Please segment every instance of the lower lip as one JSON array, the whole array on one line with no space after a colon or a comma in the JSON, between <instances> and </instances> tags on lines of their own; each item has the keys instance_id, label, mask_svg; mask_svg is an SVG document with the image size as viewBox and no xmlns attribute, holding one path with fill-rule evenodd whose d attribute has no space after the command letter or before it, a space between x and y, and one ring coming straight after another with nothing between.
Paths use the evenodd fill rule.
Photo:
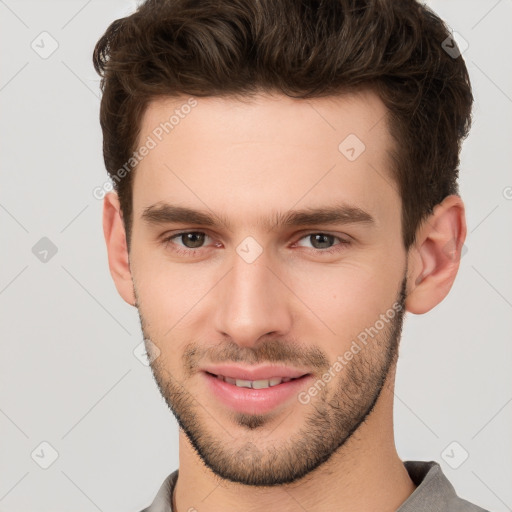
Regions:
<instances>
[{"instance_id":1,"label":"lower lip","mask_svg":"<svg viewBox=\"0 0 512 512\"><path fill-rule=\"evenodd\" d=\"M216 397L219 400L225 405L234 410L241 413L252 414L264 414L269 412L278 406L297 396L299 392L307 387L312 378L309 374L300 378L292 380L270 387L262 389L258 389L239 387L233 384L228 383L211 374L206 372L202 372L210 389Z\"/></svg>"}]
</instances>

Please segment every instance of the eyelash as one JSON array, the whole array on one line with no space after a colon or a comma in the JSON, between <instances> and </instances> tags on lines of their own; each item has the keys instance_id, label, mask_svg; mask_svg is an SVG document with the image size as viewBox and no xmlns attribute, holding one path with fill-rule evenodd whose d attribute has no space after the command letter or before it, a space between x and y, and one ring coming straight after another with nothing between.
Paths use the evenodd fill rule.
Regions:
<instances>
[{"instance_id":1,"label":"eyelash","mask_svg":"<svg viewBox=\"0 0 512 512\"><path fill-rule=\"evenodd\" d=\"M325 235L336 239L340 242L327 249L322 249L308 248L317 254L325 254L329 255L338 253L344 249L347 246L351 244L351 242L340 237L327 233L315 231L316 232L310 232L302 236L298 241L300 241L313 235ZM186 256L196 256L201 249L205 247L200 247L195 249L185 248L180 246L176 246L171 250L175 253ZM202 231L183 231L181 232L175 233L163 239L163 243L166 248L172 240L186 234L196 233L197 234L203 234L211 238L208 234Z\"/></svg>"}]
</instances>

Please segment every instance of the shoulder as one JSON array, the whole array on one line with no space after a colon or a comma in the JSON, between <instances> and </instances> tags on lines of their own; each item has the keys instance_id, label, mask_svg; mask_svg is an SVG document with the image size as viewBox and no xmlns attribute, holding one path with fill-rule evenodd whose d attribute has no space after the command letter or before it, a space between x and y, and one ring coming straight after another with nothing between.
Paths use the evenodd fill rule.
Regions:
<instances>
[{"instance_id":1,"label":"shoulder","mask_svg":"<svg viewBox=\"0 0 512 512\"><path fill-rule=\"evenodd\" d=\"M417 487L415 490L396 512L430 512L434 510L441 512L490 512L458 496L453 486L444 474L440 465L434 461L405 461L404 464L408 472L411 479Z\"/></svg>"}]
</instances>

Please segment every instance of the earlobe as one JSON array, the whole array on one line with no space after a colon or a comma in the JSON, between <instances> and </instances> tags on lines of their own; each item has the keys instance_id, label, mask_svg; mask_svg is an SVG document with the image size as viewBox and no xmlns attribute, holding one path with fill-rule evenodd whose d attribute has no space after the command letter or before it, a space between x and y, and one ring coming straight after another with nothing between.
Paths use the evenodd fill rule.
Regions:
<instances>
[{"instance_id":1,"label":"earlobe","mask_svg":"<svg viewBox=\"0 0 512 512\"><path fill-rule=\"evenodd\" d=\"M125 230L122 218L122 214L118 197L116 193L112 192L105 196L103 206L103 228L107 249L110 272L114 281L116 287L122 298L130 305L135 305L135 299L132 279L128 255Z\"/></svg>"},{"instance_id":2,"label":"earlobe","mask_svg":"<svg viewBox=\"0 0 512 512\"><path fill-rule=\"evenodd\" d=\"M456 195L450 195L434 208L432 213L422 224L418 230L415 245L409 249L408 262L410 271L409 280L411 287L406 300L406 310L416 314L424 314L433 308L445 298L452 286L459 268L462 247L466 236L466 226L464 205L461 198Z\"/></svg>"}]
</instances>

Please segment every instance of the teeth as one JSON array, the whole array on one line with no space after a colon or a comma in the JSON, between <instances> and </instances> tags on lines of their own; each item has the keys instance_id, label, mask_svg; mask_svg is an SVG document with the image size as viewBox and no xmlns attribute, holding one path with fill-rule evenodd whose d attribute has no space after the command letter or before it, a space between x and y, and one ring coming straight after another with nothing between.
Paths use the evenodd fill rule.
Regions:
<instances>
[{"instance_id":1,"label":"teeth","mask_svg":"<svg viewBox=\"0 0 512 512\"><path fill-rule=\"evenodd\" d=\"M217 378L231 384L241 387L257 389L263 389L281 384L283 382L287 382L294 379L286 377L284 378L276 377L269 379L258 380L252 381L240 379L234 379L229 377L225 377L221 375L217 375Z\"/></svg>"},{"instance_id":2,"label":"teeth","mask_svg":"<svg viewBox=\"0 0 512 512\"><path fill-rule=\"evenodd\" d=\"M245 380L236 379L236 386L241 387L251 388L252 387L251 383L252 385L251 381ZM255 382L259 382L257 381L252 381Z\"/></svg>"}]
</instances>

